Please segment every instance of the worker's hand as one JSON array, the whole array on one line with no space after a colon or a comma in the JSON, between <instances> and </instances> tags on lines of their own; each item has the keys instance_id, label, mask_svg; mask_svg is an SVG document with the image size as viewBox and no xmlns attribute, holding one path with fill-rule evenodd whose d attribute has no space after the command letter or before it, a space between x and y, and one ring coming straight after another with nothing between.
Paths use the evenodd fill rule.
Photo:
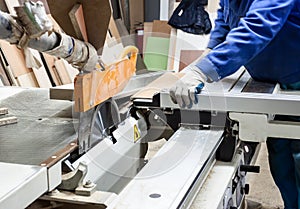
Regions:
<instances>
[{"instance_id":1,"label":"worker's hand","mask_svg":"<svg viewBox=\"0 0 300 209\"><path fill-rule=\"evenodd\" d=\"M192 103L196 103L195 97L195 93L201 93L199 91L200 89L197 90L199 92L196 92L196 88L196 87L200 85L202 89L207 79L207 77L194 65L190 65L185 71L186 74L179 80L177 81L173 87L169 91L172 101L177 104L181 107L191 107Z\"/></svg>"}]
</instances>

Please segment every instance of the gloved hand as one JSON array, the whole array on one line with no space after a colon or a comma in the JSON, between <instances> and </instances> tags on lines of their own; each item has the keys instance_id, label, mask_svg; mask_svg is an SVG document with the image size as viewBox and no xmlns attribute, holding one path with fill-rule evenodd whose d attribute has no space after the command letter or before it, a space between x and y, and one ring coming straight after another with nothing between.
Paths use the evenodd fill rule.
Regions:
<instances>
[{"instance_id":1,"label":"gloved hand","mask_svg":"<svg viewBox=\"0 0 300 209\"><path fill-rule=\"evenodd\" d=\"M189 65L185 70L186 74L179 80L175 83L175 84L169 91L172 101L177 104L178 103L180 107L191 107L192 103L195 103L195 92L196 88L199 84L204 86L207 80L207 77L203 74L199 68L194 65Z\"/></svg>"}]
</instances>

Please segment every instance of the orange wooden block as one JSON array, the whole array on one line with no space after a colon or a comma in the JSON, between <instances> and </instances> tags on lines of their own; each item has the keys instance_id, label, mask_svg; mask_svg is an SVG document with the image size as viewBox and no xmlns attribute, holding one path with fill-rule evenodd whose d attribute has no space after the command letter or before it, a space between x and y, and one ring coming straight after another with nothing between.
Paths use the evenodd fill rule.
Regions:
<instances>
[{"instance_id":1,"label":"orange wooden block","mask_svg":"<svg viewBox=\"0 0 300 209\"><path fill-rule=\"evenodd\" d=\"M90 73L85 74L81 74L76 77L74 83L74 90L75 112L84 112L88 110L115 95L123 90L130 79L134 74L136 70L136 64L138 49L132 46L127 46L124 50L121 56L120 55L121 59L115 63L106 67L104 71L96 70ZM131 54L129 59L125 58L127 54Z\"/></svg>"}]
</instances>

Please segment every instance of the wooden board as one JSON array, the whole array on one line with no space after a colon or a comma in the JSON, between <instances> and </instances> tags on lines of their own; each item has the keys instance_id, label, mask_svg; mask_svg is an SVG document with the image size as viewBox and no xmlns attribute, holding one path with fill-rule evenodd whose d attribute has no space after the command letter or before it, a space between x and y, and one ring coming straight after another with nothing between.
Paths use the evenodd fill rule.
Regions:
<instances>
[{"instance_id":1,"label":"wooden board","mask_svg":"<svg viewBox=\"0 0 300 209\"><path fill-rule=\"evenodd\" d=\"M51 14L65 32L71 36L77 37L68 14L70 12L74 5L79 3L82 4L85 23L89 42L98 50L102 48L104 44L111 16L111 9L109 0L64 0L63 2L60 0L48 0L48 4L50 9Z\"/></svg>"},{"instance_id":2,"label":"wooden board","mask_svg":"<svg viewBox=\"0 0 300 209\"><path fill-rule=\"evenodd\" d=\"M72 83L73 84L68 84L60 86L50 88L50 99L63 100L67 100L71 101L73 100L74 88L74 84Z\"/></svg>"},{"instance_id":3,"label":"wooden board","mask_svg":"<svg viewBox=\"0 0 300 209\"><path fill-rule=\"evenodd\" d=\"M136 25L140 25L143 24L144 20L144 1L140 0L129 0L129 4L130 28L130 33L133 34L135 33Z\"/></svg>"},{"instance_id":4,"label":"wooden board","mask_svg":"<svg viewBox=\"0 0 300 209\"><path fill-rule=\"evenodd\" d=\"M20 76L16 79L19 85L19 86L24 87L39 87L38 83L35 77L33 72L31 72Z\"/></svg>"},{"instance_id":5,"label":"wooden board","mask_svg":"<svg viewBox=\"0 0 300 209\"><path fill-rule=\"evenodd\" d=\"M174 28L172 28L170 36L169 52L168 57L168 65L167 69L170 70L174 70L174 62L176 46L177 42L176 44L177 36L177 30Z\"/></svg>"},{"instance_id":6,"label":"wooden board","mask_svg":"<svg viewBox=\"0 0 300 209\"><path fill-rule=\"evenodd\" d=\"M4 0L0 0L0 10L4 12L8 12L7 13L9 12L5 2Z\"/></svg>"},{"instance_id":7,"label":"wooden board","mask_svg":"<svg viewBox=\"0 0 300 209\"><path fill-rule=\"evenodd\" d=\"M33 55L38 61L41 65L39 68L33 67L32 66L33 72L34 74L38 83L39 87L43 88L47 88L52 87L52 85L45 68L44 66L39 52L35 50L31 49L29 49L30 51Z\"/></svg>"},{"instance_id":8,"label":"wooden board","mask_svg":"<svg viewBox=\"0 0 300 209\"><path fill-rule=\"evenodd\" d=\"M2 126L12 124L19 122L18 121L17 117L13 116L9 117L3 118L0 118L0 126Z\"/></svg>"},{"instance_id":9,"label":"wooden board","mask_svg":"<svg viewBox=\"0 0 300 209\"><path fill-rule=\"evenodd\" d=\"M158 71L167 69L168 59L169 47L169 43L170 39L168 38L152 37L148 37L144 58L145 65L146 65L148 70Z\"/></svg>"},{"instance_id":10,"label":"wooden board","mask_svg":"<svg viewBox=\"0 0 300 209\"><path fill-rule=\"evenodd\" d=\"M4 58L4 54L0 46L0 59L1 65L2 65L5 72L9 81L12 86L18 86L18 83L8 63L7 64L7 60Z\"/></svg>"},{"instance_id":11,"label":"wooden board","mask_svg":"<svg viewBox=\"0 0 300 209\"><path fill-rule=\"evenodd\" d=\"M56 60L54 64L60 79L62 83L63 84L67 84L72 83L72 81L70 77L68 72L64 63L64 60L60 59Z\"/></svg>"},{"instance_id":12,"label":"wooden board","mask_svg":"<svg viewBox=\"0 0 300 209\"><path fill-rule=\"evenodd\" d=\"M155 80L139 91L130 98L133 99L152 99L154 95L158 93L163 89L167 89L172 87L175 83L175 82L179 80L183 75L182 73L174 73L168 72L166 73L165 73L161 76Z\"/></svg>"},{"instance_id":13,"label":"wooden board","mask_svg":"<svg viewBox=\"0 0 300 209\"><path fill-rule=\"evenodd\" d=\"M74 28L76 34L79 39L88 42L88 38L86 28L83 11L82 6L81 4L76 4L71 10L69 13L69 16L72 24Z\"/></svg>"},{"instance_id":14,"label":"wooden board","mask_svg":"<svg viewBox=\"0 0 300 209\"><path fill-rule=\"evenodd\" d=\"M10 14L15 15L16 15L16 13L14 9L14 7L19 6L20 4L18 0L4 0L6 4L8 10Z\"/></svg>"},{"instance_id":15,"label":"wooden board","mask_svg":"<svg viewBox=\"0 0 300 209\"><path fill-rule=\"evenodd\" d=\"M121 58L123 58L109 67L108 65L104 71L94 71L90 73L84 74L79 74L75 79L74 90L75 112L84 112L90 109L113 96L122 91L125 87L129 80L134 74L136 70L136 64L138 49L135 47L126 47L123 52ZM130 53L131 54L130 59L126 59L126 55Z\"/></svg>"},{"instance_id":16,"label":"wooden board","mask_svg":"<svg viewBox=\"0 0 300 209\"><path fill-rule=\"evenodd\" d=\"M113 16L111 16L109 24L109 30L111 35L115 38L118 43L121 43L121 37L116 24L115 19L114 21Z\"/></svg>"},{"instance_id":17,"label":"wooden board","mask_svg":"<svg viewBox=\"0 0 300 209\"><path fill-rule=\"evenodd\" d=\"M204 51L205 50L181 50L180 54L180 58L179 71L180 71L197 59L201 56Z\"/></svg>"},{"instance_id":18,"label":"wooden board","mask_svg":"<svg viewBox=\"0 0 300 209\"><path fill-rule=\"evenodd\" d=\"M11 85L8 77L4 67L0 61L0 78L3 84L3 85L8 86L10 86Z\"/></svg>"},{"instance_id":19,"label":"wooden board","mask_svg":"<svg viewBox=\"0 0 300 209\"><path fill-rule=\"evenodd\" d=\"M0 115L3 115L8 114L8 108L0 108Z\"/></svg>"},{"instance_id":20,"label":"wooden board","mask_svg":"<svg viewBox=\"0 0 300 209\"><path fill-rule=\"evenodd\" d=\"M167 37L169 37L171 32L172 27L170 25L169 26L167 21L155 20L153 22L152 32L153 32L155 36L159 36L166 37L161 35L167 35Z\"/></svg>"},{"instance_id":21,"label":"wooden board","mask_svg":"<svg viewBox=\"0 0 300 209\"><path fill-rule=\"evenodd\" d=\"M143 55L145 52L146 46L148 37L152 36L152 32L153 22L144 22L144 30L143 45Z\"/></svg>"},{"instance_id":22,"label":"wooden board","mask_svg":"<svg viewBox=\"0 0 300 209\"><path fill-rule=\"evenodd\" d=\"M53 81L56 86L62 85L61 81L58 74L57 73L55 67L55 60L57 60L57 58L53 56L49 55L45 53L42 53L42 57L43 56L47 66L46 66L48 69L50 74Z\"/></svg>"},{"instance_id":23,"label":"wooden board","mask_svg":"<svg viewBox=\"0 0 300 209\"><path fill-rule=\"evenodd\" d=\"M5 57L4 57L10 66L13 73L15 77L16 78L22 75L32 72L32 69L26 67L25 58L24 53L14 45L10 45L8 42L1 40L0 41L0 46L3 52Z\"/></svg>"}]
</instances>

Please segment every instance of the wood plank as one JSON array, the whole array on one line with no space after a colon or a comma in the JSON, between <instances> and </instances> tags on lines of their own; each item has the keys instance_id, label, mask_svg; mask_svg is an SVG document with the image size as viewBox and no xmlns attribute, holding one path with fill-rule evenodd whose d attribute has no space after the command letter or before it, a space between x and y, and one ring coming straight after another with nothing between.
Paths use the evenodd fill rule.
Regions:
<instances>
[{"instance_id":1,"label":"wood plank","mask_svg":"<svg viewBox=\"0 0 300 209\"><path fill-rule=\"evenodd\" d=\"M63 84L67 84L72 83L72 81L67 71L65 64L64 65L64 60L60 59L56 60L54 64L60 79L62 83Z\"/></svg>"},{"instance_id":2,"label":"wood plank","mask_svg":"<svg viewBox=\"0 0 300 209\"><path fill-rule=\"evenodd\" d=\"M133 34L135 33L136 26L138 25L142 25L144 22L144 1L138 0L129 0L129 9L130 29L130 33Z\"/></svg>"},{"instance_id":3,"label":"wood plank","mask_svg":"<svg viewBox=\"0 0 300 209\"><path fill-rule=\"evenodd\" d=\"M168 21L155 20L153 21L152 32L153 32L155 36L164 37L170 37L171 30L172 28L168 23Z\"/></svg>"},{"instance_id":4,"label":"wood plank","mask_svg":"<svg viewBox=\"0 0 300 209\"><path fill-rule=\"evenodd\" d=\"M7 78L8 78L11 85L14 86L18 86L18 84L17 80L16 80L14 75L10 68L10 67L7 62L8 61L4 58L4 54L0 46L0 60L1 64L4 68L5 74L6 72Z\"/></svg>"},{"instance_id":5,"label":"wood plank","mask_svg":"<svg viewBox=\"0 0 300 209\"><path fill-rule=\"evenodd\" d=\"M10 86L11 85L8 77L4 67L2 64L2 62L0 62L0 77L3 84L3 85L8 86Z\"/></svg>"},{"instance_id":6,"label":"wood plank","mask_svg":"<svg viewBox=\"0 0 300 209\"><path fill-rule=\"evenodd\" d=\"M14 9L14 7L19 6L20 6L20 4L18 0L4 0L6 4L8 10L10 14L15 15L16 15L16 13Z\"/></svg>"},{"instance_id":7,"label":"wood plank","mask_svg":"<svg viewBox=\"0 0 300 209\"><path fill-rule=\"evenodd\" d=\"M49 55L45 53L42 53L42 57L43 56L47 66L46 66L48 69L51 77L53 81L56 86L62 85L61 81L58 74L57 73L55 67L55 60L57 60L57 58L53 56Z\"/></svg>"},{"instance_id":8,"label":"wood plank","mask_svg":"<svg viewBox=\"0 0 300 209\"><path fill-rule=\"evenodd\" d=\"M8 108L0 108L0 115L3 115L8 114Z\"/></svg>"},{"instance_id":9,"label":"wood plank","mask_svg":"<svg viewBox=\"0 0 300 209\"><path fill-rule=\"evenodd\" d=\"M0 118L0 126L1 126L17 123L18 122L18 118L14 116L10 116L12 117Z\"/></svg>"},{"instance_id":10,"label":"wood plank","mask_svg":"<svg viewBox=\"0 0 300 209\"><path fill-rule=\"evenodd\" d=\"M0 41L0 46L3 52L5 57L4 57L9 65L10 65L12 71L15 77L16 78L22 75L32 72L32 69L26 67L25 58L23 51L19 49L14 45L12 45L5 41L1 40Z\"/></svg>"},{"instance_id":11,"label":"wood plank","mask_svg":"<svg viewBox=\"0 0 300 209\"><path fill-rule=\"evenodd\" d=\"M79 39L88 42L88 38L86 28L83 11L82 5L80 4L75 4L69 13L69 16L72 24L74 28L76 34Z\"/></svg>"},{"instance_id":12,"label":"wood plank","mask_svg":"<svg viewBox=\"0 0 300 209\"><path fill-rule=\"evenodd\" d=\"M168 57L168 65L167 69L170 70L174 70L174 61L176 46L177 42L176 44L177 36L177 30L174 28L172 28L170 36L169 52Z\"/></svg>"},{"instance_id":13,"label":"wood plank","mask_svg":"<svg viewBox=\"0 0 300 209\"><path fill-rule=\"evenodd\" d=\"M31 72L20 76L16 79L17 81L19 86L24 87L39 87L38 83L35 77L33 72Z\"/></svg>"},{"instance_id":14,"label":"wood plank","mask_svg":"<svg viewBox=\"0 0 300 209\"><path fill-rule=\"evenodd\" d=\"M29 49L29 50L35 58L41 64L39 68L35 67L32 67L33 71L34 74L38 83L39 87L44 88L48 88L52 87L52 85L45 68L42 61L40 54L37 50Z\"/></svg>"},{"instance_id":15,"label":"wood plank","mask_svg":"<svg viewBox=\"0 0 300 209\"><path fill-rule=\"evenodd\" d=\"M180 54L180 58L179 71L180 71L197 59L201 56L204 51L205 50L181 50Z\"/></svg>"},{"instance_id":16,"label":"wood plank","mask_svg":"<svg viewBox=\"0 0 300 209\"><path fill-rule=\"evenodd\" d=\"M111 9L109 0L88 0L90 1L82 0L64 0L63 2L60 0L47 0L50 10L51 14L65 32L71 36L76 37L76 34L68 14L71 10L75 4L80 3L83 7L83 11L86 28L89 42L98 50L102 51L101 47L102 48L104 44L108 28L111 15Z\"/></svg>"},{"instance_id":17,"label":"wood plank","mask_svg":"<svg viewBox=\"0 0 300 209\"><path fill-rule=\"evenodd\" d=\"M74 87L75 112L84 112L90 109L111 97L122 91L125 87L129 80L134 74L136 71L136 64L138 49L132 46L125 48L122 54L122 59L110 66L106 66L106 70L102 71L94 71L90 73L84 74L80 74L76 77ZM125 58L128 53L131 53L130 59Z\"/></svg>"},{"instance_id":18,"label":"wood plank","mask_svg":"<svg viewBox=\"0 0 300 209\"><path fill-rule=\"evenodd\" d=\"M172 87L175 83L177 81L185 74L181 73L174 73L168 72L166 73L165 73L161 76L155 80L150 83L146 86L131 97L131 99L152 99L154 95L158 93L163 89L167 89Z\"/></svg>"},{"instance_id":19,"label":"wood plank","mask_svg":"<svg viewBox=\"0 0 300 209\"><path fill-rule=\"evenodd\" d=\"M146 46L148 38L148 37L152 36L152 34L153 22L144 22L144 30L143 45L143 55L145 52Z\"/></svg>"},{"instance_id":20,"label":"wood plank","mask_svg":"<svg viewBox=\"0 0 300 209\"><path fill-rule=\"evenodd\" d=\"M75 78L79 73L78 69L74 68L72 65L67 62L68 61L63 60L63 62L67 71L68 74L72 82L72 84Z\"/></svg>"},{"instance_id":21,"label":"wood plank","mask_svg":"<svg viewBox=\"0 0 300 209\"><path fill-rule=\"evenodd\" d=\"M73 84L68 84L60 86L50 88L50 99L63 100L67 100L71 101L73 100L74 88L74 84L72 83Z\"/></svg>"},{"instance_id":22,"label":"wood plank","mask_svg":"<svg viewBox=\"0 0 300 209\"><path fill-rule=\"evenodd\" d=\"M121 37L116 24L115 19L114 21L113 17L112 15L109 23L109 30L111 35L116 39L118 43L121 43Z\"/></svg>"},{"instance_id":23,"label":"wood plank","mask_svg":"<svg viewBox=\"0 0 300 209\"><path fill-rule=\"evenodd\" d=\"M4 0L0 0L0 10L4 12L9 13L8 9Z\"/></svg>"}]
</instances>

